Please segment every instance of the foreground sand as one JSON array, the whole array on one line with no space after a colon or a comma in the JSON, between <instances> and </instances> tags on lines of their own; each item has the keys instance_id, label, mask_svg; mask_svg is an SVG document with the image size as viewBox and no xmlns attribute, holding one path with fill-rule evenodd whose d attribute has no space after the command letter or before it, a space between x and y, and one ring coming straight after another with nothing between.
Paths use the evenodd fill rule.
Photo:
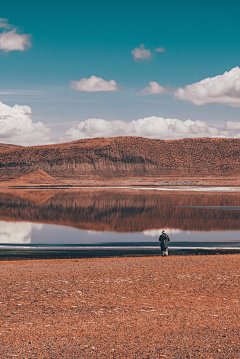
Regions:
<instances>
[{"instance_id":1,"label":"foreground sand","mask_svg":"<svg viewBox=\"0 0 240 359\"><path fill-rule=\"evenodd\" d=\"M0 262L0 358L158 358L239 358L240 310L239 300L240 296L239 282L240 278L240 255L223 255L219 256L174 256L166 258L159 257L92 259Z\"/></svg>"}]
</instances>

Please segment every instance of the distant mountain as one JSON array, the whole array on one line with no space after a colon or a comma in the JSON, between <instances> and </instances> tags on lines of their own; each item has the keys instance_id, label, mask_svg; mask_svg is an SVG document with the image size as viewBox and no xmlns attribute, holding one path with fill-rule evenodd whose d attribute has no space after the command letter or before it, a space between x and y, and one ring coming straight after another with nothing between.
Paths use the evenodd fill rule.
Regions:
<instances>
[{"instance_id":1,"label":"distant mountain","mask_svg":"<svg viewBox=\"0 0 240 359\"><path fill-rule=\"evenodd\" d=\"M189 184L192 180L196 183L214 184L240 184L240 139L204 138L173 140L160 140L137 137L118 137L114 138L104 138L86 139L68 143L29 147L0 147L0 181L13 179L35 171L40 170L66 184L88 185L121 184L162 184L166 183L171 184Z\"/></svg>"},{"instance_id":2,"label":"distant mountain","mask_svg":"<svg viewBox=\"0 0 240 359\"><path fill-rule=\"evenodd\" d=\"M0 148L16 147L22 147L20 146L14 145L12 144L8 144L0 143Z\"/></svg>"}]
</instances>

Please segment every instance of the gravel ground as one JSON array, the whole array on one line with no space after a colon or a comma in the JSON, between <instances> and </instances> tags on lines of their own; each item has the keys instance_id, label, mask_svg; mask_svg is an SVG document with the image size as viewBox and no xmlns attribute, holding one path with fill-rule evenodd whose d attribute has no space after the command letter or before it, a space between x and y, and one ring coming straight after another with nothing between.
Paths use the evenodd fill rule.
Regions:
<instances>
[{"instance_id":1,"label":"gravel ground","mask_svg":"<svg viewBox=\"0 0 240 359\"><path fill-rule=\"evenodd\" d=\"M239 338L240 334L240 291L239 287L240 275L240 255L187 256L126 258L63 260L37 260L0 262L0 358L176 358L240 358Z\"/></svg>"}]
</instances>

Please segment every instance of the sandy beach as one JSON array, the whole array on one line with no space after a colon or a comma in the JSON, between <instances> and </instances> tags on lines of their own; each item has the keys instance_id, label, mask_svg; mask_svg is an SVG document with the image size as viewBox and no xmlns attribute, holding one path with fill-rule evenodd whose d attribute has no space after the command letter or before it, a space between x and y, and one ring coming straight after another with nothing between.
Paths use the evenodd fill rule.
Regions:
<instances>
[{"instance_id":1,"label":"sandy beach","mask_svg":"<svg viewBox=\"0 0 240 359\"><path fill-rule=\"evenodd\" d=\"M239 348L240 312L239 299L240 255L187 256L118 258L72 259L5 261L0 262L0 281L1 285L0 298L1 317L0 336L0 358L127 358L238 358L240 354Z\"/></svg>"}]
</instances>

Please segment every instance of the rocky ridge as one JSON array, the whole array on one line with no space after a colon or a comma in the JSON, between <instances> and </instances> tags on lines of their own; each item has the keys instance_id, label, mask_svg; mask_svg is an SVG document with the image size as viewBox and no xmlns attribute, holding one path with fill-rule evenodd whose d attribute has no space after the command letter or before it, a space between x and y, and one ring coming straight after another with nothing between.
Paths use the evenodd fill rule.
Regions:
<instances>
[{"instance_id":1,"label":"rocky ridge","mask_svg":"<svg viewBox=\"0 0 240 359\"><path fill-rule=\"evenodd\" d=\"M160 140L135 137L118 137L114 138L102 138L88 139L62 144L28 147L16 147L0 148L0 181L9 180L37 170L42 170L51 176L70 183L79 184L84 180L89 184L89 180L104 181L109 181L114 179L118 181L124 178L156 180L160 182L178 182L191 181L195 183L198 178L206 177L213 178L231 178L239 181L240 175L240 139L204 138L173 140Z\"/></svg>"}]
</instances>

